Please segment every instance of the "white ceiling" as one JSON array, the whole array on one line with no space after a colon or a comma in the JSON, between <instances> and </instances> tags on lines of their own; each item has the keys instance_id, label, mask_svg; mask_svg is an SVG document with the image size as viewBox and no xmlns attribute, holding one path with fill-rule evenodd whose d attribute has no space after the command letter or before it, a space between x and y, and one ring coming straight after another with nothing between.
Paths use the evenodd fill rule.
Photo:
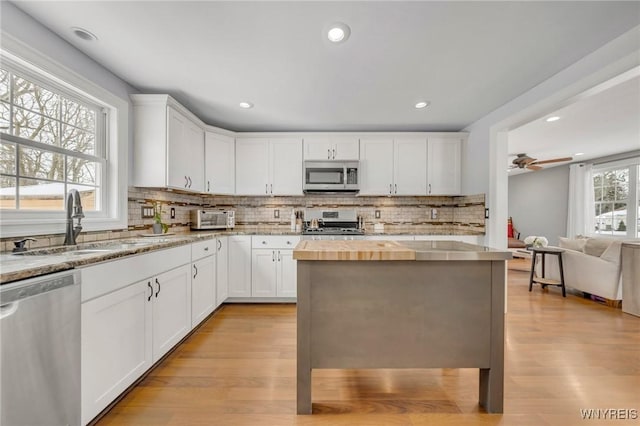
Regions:
<instances>
[{"instance_id":1,"label":"white ceiling","mask_svg":"<svg viewBox=\"0 0 640 426\"><path fill-rule=\"evenodd\" d=\"M563 157L573 157L573 161L581 161L634 150L640 150L640 78L635 71L636 76L632 77L560 109L549 113L542 117L508 133L509 165L517 153L526 153L530 156L542 160ZM545 164L544 169L569 163L568 162ZM526 172L526 170L514 169L509 174L514 175ZM545 120L552 116L559 116L559 120L551 122ZM585 155L576 156L580 152Z\"/></svg>"},{"instance_id":2,"label":"white ceiling","mask_svg":"<svg viewBox=\"0 0 640 426\"><path fill-rule=\"evenodd\" d=\"M170 93L205 122L235 131L320 130L458 131L640 23L640 2L405 2L387 1L365 2L231 2L209 1L186 2L170 1L16 1L16 5L133 86L146 93ZM351 26L351 38L344 44L330 45L322 30L337 20ZM75 25L95 33L99 40L90 43L76 38L70 30ZM424 111L412 107L419 99L432 102ZM241 110L237 103L248 100L256 105L252 110Z\"/></svg>"}]
</instances>

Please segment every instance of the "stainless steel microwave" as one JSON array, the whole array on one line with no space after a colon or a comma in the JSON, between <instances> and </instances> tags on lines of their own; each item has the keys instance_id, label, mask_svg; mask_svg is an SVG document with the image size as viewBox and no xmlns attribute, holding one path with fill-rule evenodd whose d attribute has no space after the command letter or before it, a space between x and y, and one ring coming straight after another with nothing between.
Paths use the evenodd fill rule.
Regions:
<instances>
[{"instance_id":1,"label":"stainless steel microwave","mask_svg":"<svg viewBox=\"0 0 640 426\"><path fill-rule=\"evenodd\" d=\"M359 161L318 161L308 160L304 162L303 179L303 190L306 192L357 192L359 189Z\"/></svg>"},{"instance_id":2,"label":"stainless steel microwave","mask_svg":"<svg viewBox=\"0 0 640 426\"><path fill-rule=\"evenodd\" d=\"M235 225L235 211L229 210L200 209L198 210L192 210L190 215L191 221L191 229L199 230L216 229L232 229Z\"/></svg>"}]
</instances>

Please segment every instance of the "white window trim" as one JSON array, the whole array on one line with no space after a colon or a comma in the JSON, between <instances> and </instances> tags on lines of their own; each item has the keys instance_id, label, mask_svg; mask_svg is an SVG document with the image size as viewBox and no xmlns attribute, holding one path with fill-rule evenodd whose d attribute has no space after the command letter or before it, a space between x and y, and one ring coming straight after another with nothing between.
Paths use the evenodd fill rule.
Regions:
<instances>
[{"instance_id":1,"label":"white window trim","mask_svg":"<svg viewBox=\"0 0 640 426\"><path fill-rule=\"evenodd\" d=\"M82 221L83 231L101 231L127 229L128 223L127 201L128 177L129 117L129 101L117 96L64 66L51 58L25 44L3 31L1 35L2 46L0 50L8 59L45 76L56 84L74 91L80 91L93 102L102 106L109 111L109 118L106 124L107 133L106 137L107 163L105 190L105 207L103 216L88 215ZM2 238L9 237L52 234L62 234L65 230L65 212L45 212L2 209L0 213L0 234Z\"/></svg>"}]
</instances>

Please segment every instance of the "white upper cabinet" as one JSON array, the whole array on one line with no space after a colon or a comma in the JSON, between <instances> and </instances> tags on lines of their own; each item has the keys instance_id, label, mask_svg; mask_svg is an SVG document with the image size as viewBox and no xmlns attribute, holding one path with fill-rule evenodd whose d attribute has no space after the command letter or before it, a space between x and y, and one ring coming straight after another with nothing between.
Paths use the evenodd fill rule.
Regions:
<instances>
[{"instance_id":1,"label":"white upper cabinet","mask_svg":"<svg viewBox=\"0 0 640 426\"><path fill-rule=\"evenodd\" d=\"M204 192L212 194L233 195L235 192L235 143L234 138L208 131L205 134L205 143L204 147L205 157L205 184Z\"/></svg>"},{"instance_id":2,"label":"white upper cabinet","mask_svg":"<svg viewBox=\"0 0 640 426\"><path fill-rule=\"evenodd\" d=\"M391 195L393 187L393 161L394 145L392 139L380 138L368 138L360 140L360 195Z\"/></svg>"},{"instance_id":3,"label":"white upper cabinet","mask_svg":"<svg viewBox=\"0 0 640 426\"><path fill-rule=\"evenodd\" d=\"M407 138L387 139L372 138L360 140L361 195L426 195L427 191L426 175L427 151L426 138Z\"/></svg>"},{"instance_id":4,"label":"white upper cabinet","mask_svg":"<svg viewBox=\"0 0 640 426\"><path fill-rule=\"evenodd\" d=\"M394 140L394 182L393 195L427 195L427 147L426 138L402 138Z\"/></svg>"},{"instance_id":5,"label":"white upper cabinet","mask_svg":"<svg viewBox=\"0 0 640 426\"><path fill-rule=\"evenodd\" d=\"M237 138L236 143L236 195L302 195L302 140L294 138L271 139L261 138Z\"/></svg>"},{"instance_id":6,"label":"white upper cabinet","mask_svg":"<svg viewBox=\"0 0 640 426\"><path fill-rule=\"evenodd\" d=\"M428 164L427 171L428 195L457 195L461 193L461 153L463 137L459 135L453 135L451 136L440 136L428 137L428 154L427 152Z\"/></svg>"},{"instance_id":7,"label":"white upper cabinet","mask_svg":"<svg viewBox=\"0 0 640 426\"><path fill-rule=\"evenodd\" d=\"M164 187L194 192L204 192L204 131L194 118L190 117L188 111L167 95L131 95L134 106L134 129L133 185L144 187Z\"/></svg>"},{"instance_id":8,"label":"white upper cabinet","mask_svg":"<svg viewBox=\"0 0 640 426\"><path fill-rule=\"evenodd\" d=\"M351 136L337 136L328 135L326 136L312 136L304 138L304 160L359 160L359 138Z\"/></svg>"}]
</instances>

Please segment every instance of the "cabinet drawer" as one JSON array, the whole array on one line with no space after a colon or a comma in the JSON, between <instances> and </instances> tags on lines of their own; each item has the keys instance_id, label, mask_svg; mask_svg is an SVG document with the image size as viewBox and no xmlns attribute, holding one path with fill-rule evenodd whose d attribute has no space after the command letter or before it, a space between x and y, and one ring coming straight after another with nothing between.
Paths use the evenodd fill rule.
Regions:
<instances>
[{"instance_id":1,"label":"cabinet drawer","mask_svg":"<svg viewBox=\"0 0 640 426\"><path fill-rule=\"evenodd\" d=\"M300 235L283 235L279 236L267 235L257 235L252 237L252 248L283 249L293 249L297 245L300 240Z\"/></svg>"},{"instance_id":2,"label":"cabinet drawer","mask_svg":"<svg viewBox=\"0 0 640 426\"><path fill-rule=\"evenodd\" d=\"M216 254L216 245L217 239L213 238L208 240L199 242L192 243L191 248L191 260L194 261L204 257Z\"/></svg>"}]
</instances>

